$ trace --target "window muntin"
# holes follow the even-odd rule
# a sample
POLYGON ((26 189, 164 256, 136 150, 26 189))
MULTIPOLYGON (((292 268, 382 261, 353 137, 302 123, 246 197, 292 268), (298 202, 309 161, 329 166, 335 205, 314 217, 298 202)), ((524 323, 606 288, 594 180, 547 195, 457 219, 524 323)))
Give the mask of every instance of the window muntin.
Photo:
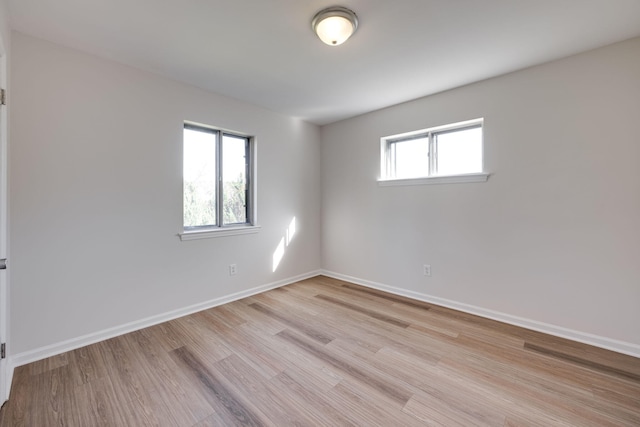
POLYGON ((394 136, 382 139, 382 179, 405 179, 463 175, 483 172, 483 148, 482 119, 394 136))
POLYGON ((253 141, 251 137, 197 125, 185 124, 183 136, 183 227, 185 231, 213 230, 228 226, 252 225, 251 197, 252 173, 251 155, 253 141))

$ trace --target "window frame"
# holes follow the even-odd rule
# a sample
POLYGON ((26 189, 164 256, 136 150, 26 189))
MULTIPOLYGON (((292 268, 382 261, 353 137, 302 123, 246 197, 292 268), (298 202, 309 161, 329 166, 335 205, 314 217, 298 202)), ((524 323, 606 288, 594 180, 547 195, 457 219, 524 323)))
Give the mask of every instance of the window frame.
POLYGON ((380 177, 378 181, 380 186, 434 184, 472 182, 482 182, 488 179, 489 173, 485 172, 484 157, 484 118, 465 121, 389 136, 381 138, 381 162, 380 177), (473 129, 483 129, 481 148, 481 171, 477 172, 448 175, 437 175, 437 135, 473 129), (426 174, 414 177, 398 178, 395 168, 393 145, 399 143, 417 139, 427 139, 428 160, 426 174))
POLYGON ((257 233, 260 227, 257 223, 256 173, 257 169, 256 152, 256 137, 245 133, 197 123, 185 121, 182 128, 183 135, 182 142, 182 152, 184 156, 184 131, 188 129, 198 131, 216 134, 215 150, 216 154, 216 224, 196 226, 185 226, 184 219, 184 202, 185 198, 184 187, 184 157, 182 164, 183 171, 182 186, 182 231, 178 234, 181 240, 190 240, 244 234, 257 233), (240 223, 224 224, 223 153, 223 136, 245 139, 245 175, 246 179, 245 200, 245 206, 246 222, 240 223))

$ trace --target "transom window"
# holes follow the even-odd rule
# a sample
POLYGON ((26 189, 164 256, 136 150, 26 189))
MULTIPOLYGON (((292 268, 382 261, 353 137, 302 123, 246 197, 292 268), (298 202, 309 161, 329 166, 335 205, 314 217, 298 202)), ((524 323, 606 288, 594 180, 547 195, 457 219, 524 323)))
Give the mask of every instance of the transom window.
POLYGON ((212 230, 233 226, 252 225, 253 221, 252 200, 253 187, 252 168, 253 137, 192 124, 184 124, 183 140, 183 226, 185 231, 212 230))
POLYGON ((406 179, 432 177, 441 177, 483 173, 483 146, 482 119, 478 119, 409 133, 382 138, 382 168, 381 175, 383 180, 406 179))

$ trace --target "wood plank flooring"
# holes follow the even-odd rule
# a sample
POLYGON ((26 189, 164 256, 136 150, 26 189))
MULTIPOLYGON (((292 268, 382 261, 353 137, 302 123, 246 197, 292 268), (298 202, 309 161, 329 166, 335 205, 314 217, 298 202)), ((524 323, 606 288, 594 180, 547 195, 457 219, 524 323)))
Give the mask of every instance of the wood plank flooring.
POLYGON ((640 426, 640 359, 619 354, 320 276, 16 368, 10 401, 0 410, 0 426, 295 426, 640 426))

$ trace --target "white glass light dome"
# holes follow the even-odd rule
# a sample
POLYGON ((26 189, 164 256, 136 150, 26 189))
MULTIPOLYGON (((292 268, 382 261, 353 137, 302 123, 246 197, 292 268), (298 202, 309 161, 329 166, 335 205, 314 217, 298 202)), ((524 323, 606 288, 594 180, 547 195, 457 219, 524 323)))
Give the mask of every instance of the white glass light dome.
POLYGON ((326 44, 332 46, 336 46, 341 44, 348 40, 358 27, 358 19, 354 12, 343 7, 336 6, 322 10, 316 14, 312 21, 312 27, 320 39, 326 44))

